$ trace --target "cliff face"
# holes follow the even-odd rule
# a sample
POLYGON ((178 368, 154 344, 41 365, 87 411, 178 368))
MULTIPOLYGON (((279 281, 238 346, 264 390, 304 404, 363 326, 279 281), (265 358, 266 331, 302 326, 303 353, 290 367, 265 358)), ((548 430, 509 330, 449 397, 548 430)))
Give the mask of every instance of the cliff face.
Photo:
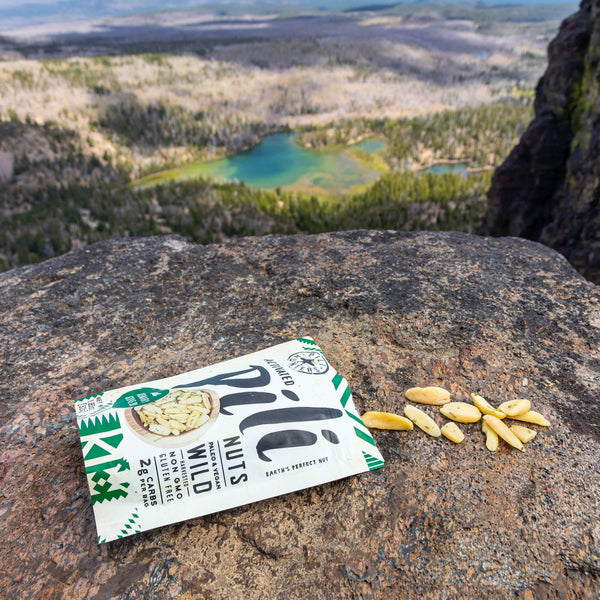
POLYGON ((489 194, 489 206, 482 232, 494 235, 512 235, 540 241, 558 250, 583 274, 594 281, 600 280, 600 0, 583 0, 579 11, 564 21, 557 36, 549 46, 549 64, 536 89, 535 117, 518 145, 495 174, 489 194))
MULTIPOLYGON (((600 589, 600 422, 600 289, 585 280, 554 250, 525 240, 484 238, 470 235, 363 231, 310 236, 268 236, 217 246, 195 246, 177 238, 131 239, 99 243, 42 263, 0 274, 0 513, 2 521, 0 599, 172 599, 457 600, 461 598, 492 598, 499 600, 597 600, 600 589), (404 390, 415 385, 443 385, 458 401, 479 390, 493 403, 526 396, 553 426, 539 431, 522 454, 503 443, 493 455, 485 447, 480 424, 462 425, 466 440, 460 445, 419 432, 373 431, 386 463, 384 469, 140 534, 98 547, 72 400, 98 391, 169 376, 301 336, 314 336, 335 368, 348 379, 358 409, 403 412, 404 390)), ((436 410, 425 408, 441 425, 444 421, 436 410)))

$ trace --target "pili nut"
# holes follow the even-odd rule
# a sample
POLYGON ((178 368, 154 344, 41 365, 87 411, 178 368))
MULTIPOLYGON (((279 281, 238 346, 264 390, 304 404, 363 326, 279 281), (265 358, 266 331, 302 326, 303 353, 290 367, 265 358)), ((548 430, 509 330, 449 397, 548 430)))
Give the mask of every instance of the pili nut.
POLYGON ((203 401, 196 397, 193 397, 193 395, 189 395, 179 400, 179 404, 186 405, 192 405, 197 404, 199 401, 203 401))
POLYGON ((503 403, 497 408, 511 418, 525 414, 530 410, 531 404, 529 400, 525 399, 518 399, 514 400, 503 403))
POLYGON ((432 437, 440 437, 441 433, 440 429, 433 419, 423 411, 411 405, 406 405, 404 408, 404 414, 419 428, 432 437))
POLYGON ((154 404, 162 410, 164 411, 166 409, 176 407, 179 405, 176 401, 164 400, 159 400, 154 403, 154 404))
POLYGON ((455 443, 461 443, 464 439, 464 435, 460 428, 453 422, 447 422, 441 429, 441 433, 448 439, 455 443))
POLYGON ((481 413, 476 406, 462 402, 450 402, 440 408, 441 414, 454 421, 465 423, 473 423, 479 421, 481 418, 481 413))
POLYGON ((523 415, 515 416, 511 417, 511 419, 538 425, 548 427, 550 427, 550 422, 538 412, 530 410, 523 415))
POLYGON ((413 430, 413 425, 412 421, 404 417, 392 413, 369 411, 362 415, 362 420, 366 427, 372 428, 394 430, 413 430))
POLYGON ((187 412, 187 407, 181 406, 176 406, 178 405, 175 406, 162 409, 165 414, 179 414, 187 412))
POLYGON ((506 418, 506 414, 490 405, 486 399, 479 395, 471 393, 471 398, 476 407, 484 414, 489 414, 495 416, 500 419, 506 418))
POLYGON ((450 400, 450 392, 440 387, 431 386, 429 387, 416 387, 408 389, 405 393, 406 396, 410 401, 430 405, 442 405, 448 403, 450 400))
POLYGON ((150 431, 162 436, 176 436, 201 426, 208 421, 211 403, 209 394, 201 391, 185 392, 178 390, 172 390, 163 398, 153 403, 139 407, 135 407, 135 411, 139 416, 143 426, 150 431))
POLYGON ((518 425, 513 425, 509 428, 516 436, 521 442, 526 443, 534 439, 537 432, 526 427, 518 425))
POLYGON ((484 415, 483 418, 490 428, 497 433, 498 436, 504 440, 510 445, 523 452, 523 445, 514 433, 510 431, 509 427, 499 419, 491 415, 484 415))
POLYGON ((499 441, 497 433, 491 429, 485 420, 482 420, 482 431, 486 436, 486 446, 490 452, 495 452, 497 449, 499 441))
POLYGON ((154 433, 165 436, 167 436, 171 434, 171 428, 156 424, 149 424, 148 429, 154 433))

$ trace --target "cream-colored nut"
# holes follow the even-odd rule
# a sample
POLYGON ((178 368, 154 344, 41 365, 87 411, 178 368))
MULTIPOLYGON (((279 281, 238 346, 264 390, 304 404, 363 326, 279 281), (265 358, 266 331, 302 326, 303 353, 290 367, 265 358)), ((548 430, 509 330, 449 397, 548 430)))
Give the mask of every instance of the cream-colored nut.
POLYGON ((418 427, 426 433, 434 437, 440 437, 441 433, 440 429, 433 419, 428 415, 416 407, 407 404, 404 409, 404 414, 418 427))
POLYGON ((197 411, 201 413, 202 414, 209 414, 210 411, 204 405, 200 405, 194 404, 196 405, 187 405, 187 406, 192 412, 197 411))
POLYGON ((490 414, 497 417, 497 418, 502 419, 506 417, 506 414, 490 405, 486 399, 479 395, 471 393, 471 398, 476 407, 484 414, 490 414))
POLYGON ((513 432, 511 432, 507 425, 497 418, 492 415, 484 415, 483 418, 490 428, 497 433, 499 437, 503 439, 510 445, 519 450, 524 451, 523 446, 521 442, 513 432))
POLYGON ((166 396, 154 402, 135 409, 144 427, 161 435, 177 435, 191 430, 200 426, 209 420, 209 414, 212 407, 209 393, 195 391, 171 390, 166 396))
POLYGON ((450 440, 455 443, 461 443, 464 439, 464 435, 460 428, 453 422, 448 422, 441 428, 441 432, 444 436, 450 440))
POLYGON ((169 413, 168 418, 172 420, 176 420, 182 423, 186 423, 188 416, 189 418, 189 413, 176 413, 174 414, 170 414, 169 413))
POLYGON ((515 416, 511 417, 511 419, 547 427, 550 427, 550 422, 538 412, 530 410, 523 415, 515 416))
POLYGON ((196 427, 200 427, 201 426, 209 420, 209 416, 205 414, 204 414, 200 416, 196 425, 196 427))
POLYGON ((184 405, 192 405, 202 403, 202 407, 204 405, 201 398, 196 395, 191 395, 191 394, 185 398, 183 398, 179 400, 179 404, 184 405))
POLYGON ((172 418, 169 422, 169 427, 171 430, 186 431, 187 431, 187 428, 185 424, 173 419, 172 418))
POLYGON ((430 405, 442 405, 448 403, 450 400, 450 393, 442 387, 429 386, 431 387, 416 387, 408 389, 405 394, 408 399, 414 402, 430 405))
POLYGON ((531 404, 529 400, 525 399, 518 399, 502 403, 498 408, 509 417, 515 417, 526 414, 531 408, 531 404))
POLYGON ((152 432, 163 436, 167 436, 171 434, 171 428, 156 424, 152 424, 147 428, 152 432))
POLYGON ((158 407, 163 411, 168 408, 178 407, 178 402, 166 398, 162 400, 159 400, 154 403, 153 404, 158 407))
POLYGON ((362 420, 365 426, 371 428, 394 430, 413 430, 413 425, 412 421, 402 416, 391 413, 371 411, 368 411, 361 416, 362 420))
POLYGON ((486 446, 490 452, 494 452, 497 450, 499 441, 497 433, 491 429, 485 420, 482 420, 482 431, 486 436, 486 446))
POLYGON ((534 439, 537 432, 526 427, 518 425, 513 425, 509 428, 516 436, 521 442, 526 443, 534 439))
POLYGON ((473 423, 479 421, 481 418, 481 413, 476 406, 462 402, 451 402, 441 407, 440 410, 441 414, 452 420, 463 423, 473 423))
POLYGON ((200 417, 200 413, 196 412, 195 412, 188 416, 188 417, 186 421, 186 426, 191 429, 192 429, 196 427, 200 417))
POLYGON ((164 408, 163 412, 168 415, 181 413, 185 412, 186 414, 188 411, 187 407, 182 406, 178 405, 173 406, 175 407, 164 408))

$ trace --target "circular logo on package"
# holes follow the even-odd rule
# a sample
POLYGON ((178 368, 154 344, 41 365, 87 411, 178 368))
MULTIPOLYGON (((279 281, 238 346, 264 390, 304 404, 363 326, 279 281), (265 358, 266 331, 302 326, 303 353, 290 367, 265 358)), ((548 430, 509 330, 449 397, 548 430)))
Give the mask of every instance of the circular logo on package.
POLYGON ((288 364, 291 369, 298 372, 308 374, 324 374, 329 368, 329 364, 320 352, 312 350, 303 351, 297 352, 288 357, 288 364))

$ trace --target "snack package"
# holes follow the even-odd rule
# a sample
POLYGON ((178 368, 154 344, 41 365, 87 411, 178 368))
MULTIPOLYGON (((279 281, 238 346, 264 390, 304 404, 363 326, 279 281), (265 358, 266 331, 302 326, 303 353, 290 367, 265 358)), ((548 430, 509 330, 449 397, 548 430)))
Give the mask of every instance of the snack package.
POLYGON ((291 492, 382 467, 384 463, 371 435, 356 411, 347 382, 338 374, 312 339, 300 338, 258 352, 172 377, 118 389, 76 400, 75 405, 86 471, 100 544, 147 530, 291 492))

